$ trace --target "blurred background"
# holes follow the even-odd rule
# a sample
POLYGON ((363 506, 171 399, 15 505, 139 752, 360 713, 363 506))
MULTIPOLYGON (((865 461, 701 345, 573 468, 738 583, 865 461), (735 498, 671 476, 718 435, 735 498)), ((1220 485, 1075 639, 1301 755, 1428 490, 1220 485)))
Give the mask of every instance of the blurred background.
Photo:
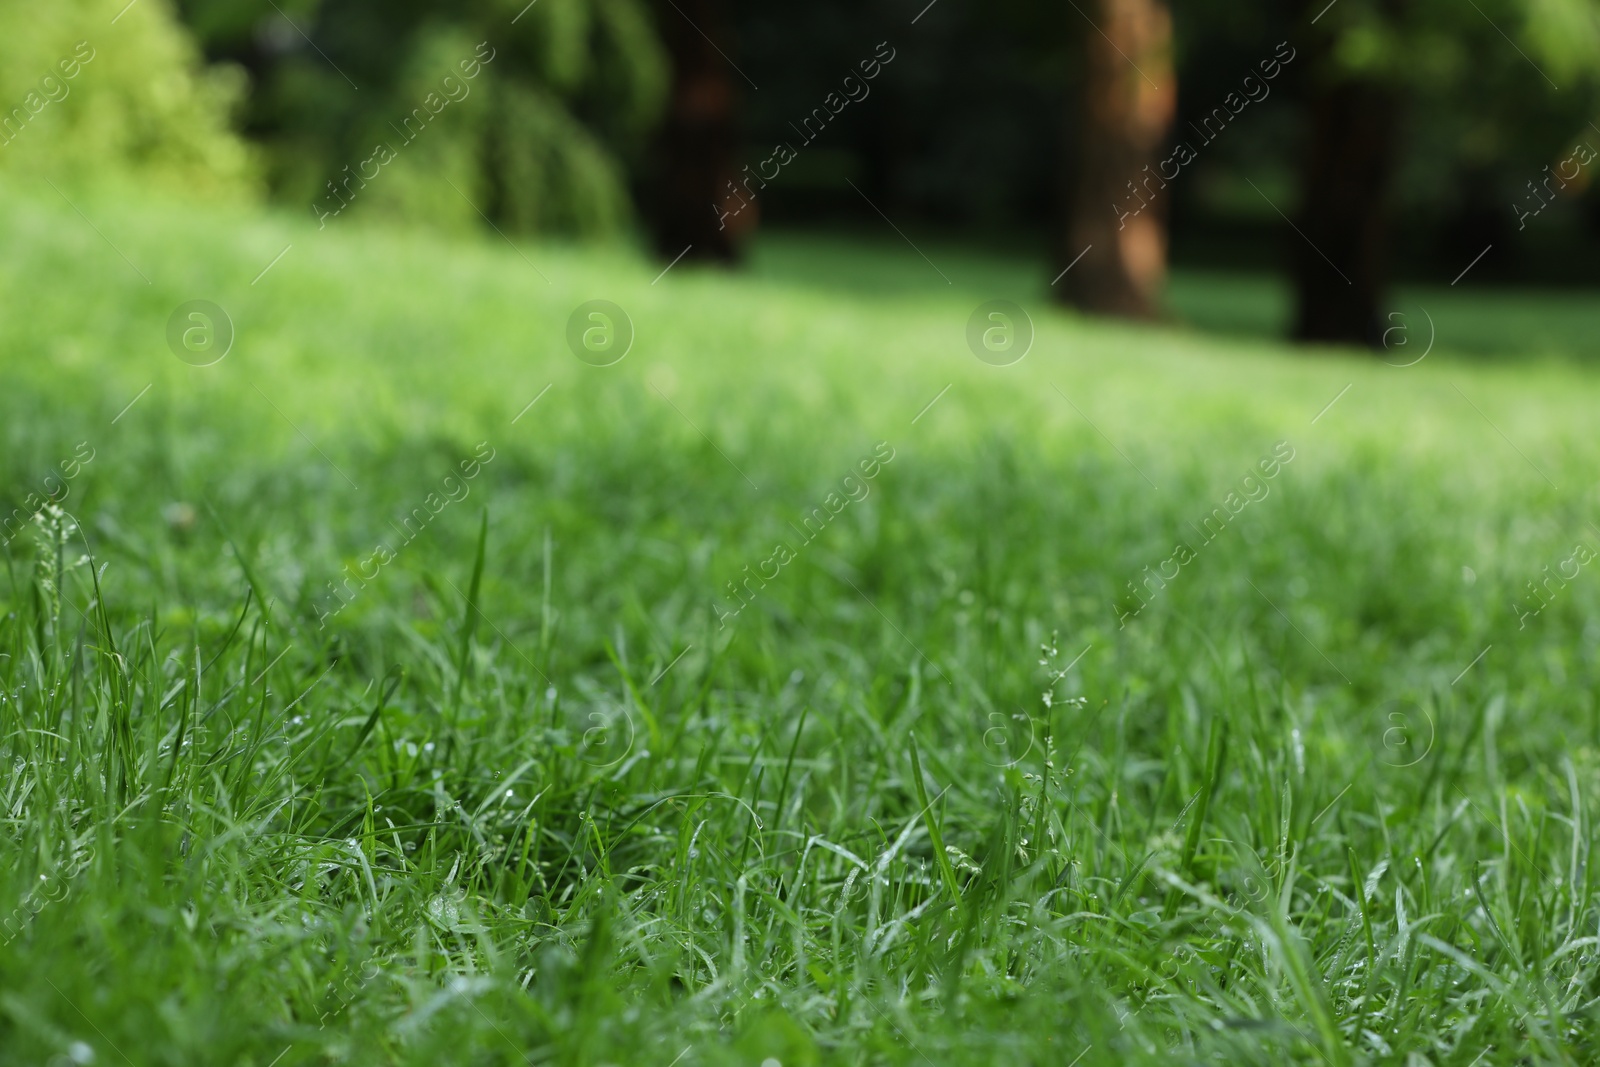
MULTIPOLYGON (((139 35, 138 48, 94 49, 123 0, 66 0, 47 6, 0 4, 0 99, 7 109, 0 168, 70 184, 133 180, 188 196, 261 197, 322 220, 349 214, 421 227, 581 241, 629 241, 658 255, 757 270, 772 243, 859 241, 988 250, 1029 265, 1040 292, 1093 313, 1187 321, 1199 328, 1379 346, 1404 285, 1519 286, 1557 292, 1595 282, 1600 203, 1594 184, 1600 21, 1594 0, 1071 0, 1064 5, 1016 0, 823 0, 793 8, 735 0, 176 0, 136 0, 145 16, 115 27, 139 35), (94 54, 74 78, 64 73, 80 41, 94 54)), ((1528 343, 1529 332, 1466 327, 1454 340, 1465 351, 1528 343)), ((1552 349, 1587 356, 1590 329, 1574 320, 1552 349)))

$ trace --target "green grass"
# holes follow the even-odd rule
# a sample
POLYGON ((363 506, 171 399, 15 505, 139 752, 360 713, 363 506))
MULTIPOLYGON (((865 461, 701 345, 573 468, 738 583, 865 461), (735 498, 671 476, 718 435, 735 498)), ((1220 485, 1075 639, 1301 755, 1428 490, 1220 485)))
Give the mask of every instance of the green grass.
MULTIPOLYGON (((1356 353, 1300 354, 1270 341, 1088 321, 1048 307, 1032 268, 925 247, 951 284, 908 248, 773 239, 744 277, 681 264, 665 276, 624 249, 511 248, 183 205, 83 200, 104 238, 58 200, 15 193, 0 214, 0 411, 8 513, 87 443, 62 508, 7 544, 0 619, 0 755, 6 766, 0 872, 0 1064, 701 1064, 1588 1063, 1595 1061, 1600 919, 1591 854, 1600 778, 1595 566, 1585 566, 1524 623, 1510 605, 1595 531, 1598 379, 1567 362, 1470 359, 1448 344, 1404 370, 1356 353), (1039 330, 1031 354, 1007 369, 983 365, 964 347, 967 316, 991 296, 1023 300, 1039 330), (621 303, 638 331, 626 360, 596 369, 565 349, 567 315, 593 297, 621 303), (167 315, 196 297, 224 305, 238 330, 226 360, 195 369, 166 351, 167 315), (1293 455, 1208 545, 1192 529, 1274 451, 1293 455), (1172 556, 1180 538, 1195 554, 1134 618, 1127 584, 1172 556), (794 555, 735 617, 728 589, 783 543, 794 555), (839 512, 808 546, 793 529, 834 491, 839 512), (331 584, 360 569, 371 577, 327 624, 331 584), (437 512, 409 545, 395 527, 433 492, 437 512), (492 450, 470 480, 445 504, 446 475, 492 450), (866 483, 842 484, 863 460, 893 452, 866 483)), ((1472 314, 1495 322, 1536 313, 1521 297, 1477 293, 1472 314)))
MULTIPOLYGON (((1389 361, 1399 366, 1421 356, 1431 336, 1436 342, 1434 350, 1472 361, 1559 362, 1592 366, 1600 363, 1593 292, 1581 289, 1527 289, 1493 292, 1486 298, 1483 290, 1441 279, 1433 284, 1399 286, 1381 322, 1388 335, 1389 361)), ((1203 272, 1180 273, 1170 290, 1168 302, 1176 319, 1220 333, 1262 338, 1286 335, 1292 322, 1292 293, 1286 279, 1203 272)))

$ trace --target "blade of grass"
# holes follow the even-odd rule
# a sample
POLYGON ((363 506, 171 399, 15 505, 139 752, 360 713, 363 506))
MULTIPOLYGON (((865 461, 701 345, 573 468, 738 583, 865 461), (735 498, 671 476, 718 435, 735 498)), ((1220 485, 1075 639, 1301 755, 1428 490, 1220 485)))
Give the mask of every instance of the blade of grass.
POLYGON ((944 846, 941 829, 927 796, 917 744, 913 733, 910 737, 910 752, 915 786, 919 804, 929 833, 942 879, 953 900, 959 901, 961 896, 954 872, 944 846))
MULTIPOLYGON (((1228 721, 1223 715, 1215 715, 1212 720, 1208 741, 1207 776, 1197 805, 1186 833, 1180 868, 1186 879, 1194 880, 1193 866, 1211 801, 1217 790, 1226 760, 1228 732, 1228 721)), ((1180 898, 1176 892, 1169 892, 1163 912, 1163 920, 1171 920, 1176 913, 1180 898)))
POLYGON ((457 659, 457 678, 451 706, 451 722, 453 728, 458 717, 465 684, 469 671, 469 657, 471 641, 474 635, 479 614, 478 600, 485 560, 488 516, 486 508, 482 510, 476 557, 464 612, 460 646, 457 659))

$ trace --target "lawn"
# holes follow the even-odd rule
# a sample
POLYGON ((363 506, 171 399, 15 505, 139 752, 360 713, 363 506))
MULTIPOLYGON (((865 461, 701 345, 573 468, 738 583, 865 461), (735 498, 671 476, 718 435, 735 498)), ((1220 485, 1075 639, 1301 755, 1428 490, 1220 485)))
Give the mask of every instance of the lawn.
MULTIPOLYGON (((0 868, 0 1064, 614 1064, 619 1065, 1592 1063, 1600 1054, 1600 910, 1590 852, 1599 791, 1596 373, 1565 353, 1482 325, 1547 321, 1537 299, 1457 288, 1429 306, 1441 340, 1425 360, 1297 351, 1260 336, 1091 321, 1051 307, 1033 266, 946 247, 771 237, 744 274, 647 262, 629 250, 455 239, 217 207, 13 191, 0 211, 0 476, 8 525, 0 611, 0 755, 6 765, 0 868), (1025 304, 1038 334, 1021 363, 991 367, 966 348, 967 318, 997 296, 1025 304), (636 335, 620 363, 594 367, 567 350, 568 316, 592 298, 623 306, 636 335), (197 368, 167 349, 168 316, 196 298, 225 307, 236 333, 225 359, 197 368)), ((1262 286, 1194 276, 1174 286, 1184 319, 1263 323, 1275 314, 1262 286)), ((1568 298, 1560 338, 1592 339, 1600 312, 1568 298)))

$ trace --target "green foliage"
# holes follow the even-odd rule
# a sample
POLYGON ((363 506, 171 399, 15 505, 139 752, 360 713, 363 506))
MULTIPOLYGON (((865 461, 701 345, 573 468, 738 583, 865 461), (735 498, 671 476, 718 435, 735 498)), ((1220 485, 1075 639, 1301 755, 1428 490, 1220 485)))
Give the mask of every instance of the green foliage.
POLYGON ((1208 207, 1223 214, 1271 211, 1237 175, 1249 173, 1261 187, 1297 165, 1292 151, 1303 135, 1307 93, 1332 81, 1354 79, 1389 87, 1397 114, 1399 167, 1391 209, 1413 269, 1458 269, 1492 239, 1498 258, 1518 250, 1527 260, 1550 251, 1542 242, 1563 228, 1588 258, 1582 199, 1593 217, 1597 200, 1587 177, 1562 193, 1562 204, 1539 222, 1538 233, 1521 234, 1513 205, 1530 194, 1526 183, 1571 154, 1576 141, 1596 136, 1590 125, 1600 110, 1600 2, 1588 0, 1342 0, 1296 4, 1225 4, 1212 0, 1176 0, 1185 91, 1201 83, 1200 99, 1221 95, 1214 79, 1219 68, 1248 66, 1269 40, 1288 40, 1301 54, 1292 81, 1276 103, 1286 110, 1232 134, 1213 159, 1230 171, 1211 190, 1239 189, 1241 197, 1211 196, 1208 207), (1429 246, 1442 247, 1444 263, 1430 262, 1429 246))
POLYGON ((1559 80, 1593 82, 1600 78, 1600 4, 1592 0, 1528 0, 1520 27, 1533 52, 1551 65, 1551 74, 1559 80))
MULTIPOLYGON (((1537 79, 1539 70, 1592 86, 1600 77, 1600 4, 1593 0, 1475 0, 1471 4, 1446 0, 1326 0, 1299 5, 1303 18, 1288 28, 1293 38, 1304 39, 1318 32, 1332 36, 1332 63, 1325 76, 1349 76, 1386 80, 1413 88, 1449 90, 1473 79, 1501 76, 1513 66, 1507 56, 1523 65, 1523 72, 1537 79)), ((1175 6, 1194 37, 1217 32, 1199 21, 1228 23, 1231 35, 1241 38, 1260 27, 1250 8, 1220 4, 1215 0, 1177 0, 1175 6)))
POLYGON ((250 188, 253 172, 249 151, 230 129, 230 113, 243 89, 238 70, 206 68, 166 0, 144 0, 128 9, 119 0, 58 0, 47 4, 0 3, 0 106, 5 112, 0 142, 0 170, 73 183, 129 179, 192 195, 232 195, 250 188))
MULTIPOLYGON (((323 0, 277 10, 263 0, 186 0, 183 10, 214 58, 240 61, 254 72, 246 128, 267 147, 273 190, 296 205, 344 194, 327 190, 371 156, 375 145, 388 145, 398 156, 352 198, 353 213, 452 227, 480 224, 479 210, 507 231, 600 234, 618 231, 629 219, 627 169, 664 97, 667 65, 640 0, 543 0, 531 6, 506 0, 480 0, 456 5, 383 3, 378 0, 323 0), (412 141, 401 128, 409 115, 449 77, 470 93, 412 141), (492 54, 475 78, 463 78, 460 62, 492 54)), ((338 200, 328 199, 322 209, 338 209, 338 200)))
POLYGON ((537 231, 596 233, 613 232, 630 216, 624 172, 592 132, 579 123, 548 93, 524 85, 509 84, 496 88, 491 121, 496 132, 487 145, 488 170, 498 214, 509 228, 526 232, 537 231))
MULTIPOLYGON (((1540 177, 1542 167, 1567 157, 1578 140, 1600 141, 1590 124, 1600 108, 1600 4, 1592 0, 1477 0, 1476 7, 1434 0, 1418 4, 1391 66, 1413 91, 1408 124, 1410 202, 1424 209, 1459 198, 1474 179, 1488 172, 1502 175, 1495 200, 1505 204, 1503 219, 1514 218, 1512 204, 1527 196, 1526 181, 1540 177)), ((1587 178, 1567 196, 1575 201, 1589 183, 1587 178)), ((1581 220, 1569 217, 1569 226, 1581 226, 1581 220)))

